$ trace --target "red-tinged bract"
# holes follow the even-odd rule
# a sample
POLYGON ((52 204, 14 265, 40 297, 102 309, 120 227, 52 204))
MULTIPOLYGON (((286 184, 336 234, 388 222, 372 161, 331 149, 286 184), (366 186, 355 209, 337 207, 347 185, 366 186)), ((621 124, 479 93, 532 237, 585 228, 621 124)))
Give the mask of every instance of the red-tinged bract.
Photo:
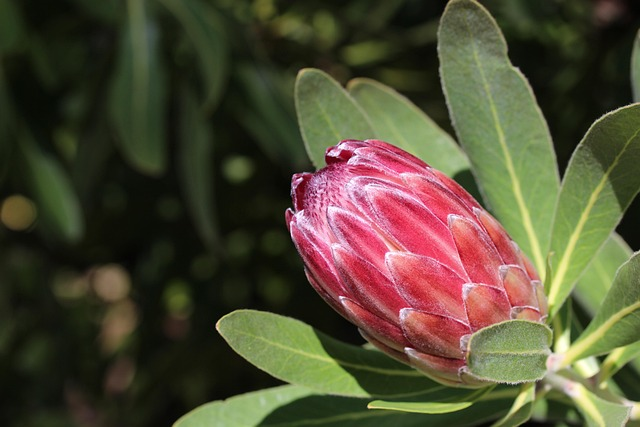
POLYGON ((417 158, 390 144, 375 140, 346 140, 326 150, 326 167, 316 172, 296 174, 292 180, 292 196, 294 208, 287 211, 286 218, 292 238, 303 260, 309 281, 323 299, 344 317, 359 327, 364 338, 387 354, 418 369, 433 379, 447 385, 474 387, 488 385, 466 371, 467 344, 472 333, 495 323, 517 318, 543 322, 547 314, 546 301, 540 280, 533 266, 499 223, 479 205, 475 199, 454 181, 417 158))

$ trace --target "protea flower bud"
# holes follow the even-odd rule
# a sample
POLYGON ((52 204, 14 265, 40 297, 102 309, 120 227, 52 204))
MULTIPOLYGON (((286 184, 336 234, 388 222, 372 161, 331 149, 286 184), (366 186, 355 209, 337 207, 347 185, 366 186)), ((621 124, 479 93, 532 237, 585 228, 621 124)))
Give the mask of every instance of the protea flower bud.
POLYGON ((358 327, 365 339, 389 355, 420 370, 433 379, 448 385, 475 387, 488 384, 471 375, 466 369, 469 335, 487 326, 511 319, 524 319, 542 322, 547 315, 546 300, 538 275, 531 263, 496 220, 489 214, 457 183, 413 156, 385 142, 346 140, 326 150, 326 167, 314 173, 295 174, 292 180, 293 210, 289 209, 286 216, 292 238, 303 260, 308 279, 317 292, 338 312, 358 327))

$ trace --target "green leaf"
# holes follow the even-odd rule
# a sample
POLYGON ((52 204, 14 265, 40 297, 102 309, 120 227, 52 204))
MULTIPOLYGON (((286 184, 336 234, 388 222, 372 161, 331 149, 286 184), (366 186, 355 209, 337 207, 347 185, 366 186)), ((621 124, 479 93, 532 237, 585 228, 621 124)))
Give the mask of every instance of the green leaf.
POLYGON ((486 327, 474 333, 470 338, 467 357, 467 367, 470 373, 478 378, 491 381, 512 384, 540 380, 546 372, 546 360, 550 353, 550 347, 552 336, 552 332, 546 325, 523 320, 510 320, 486 327))
POLYGON ((165 100, 166 80, 164 70, 160 60, 158 27, 147 18, 143 0, 128 0, 128 22, 123 34, 119 55, 110 93, 109 105, 110 115, 120 140, 119 148, 127 161, 141 172, 151 175, 159 175, 165 170, 167 161, 165 130, 165 100))
POLYGON ((564 176, 556 210, 552 235, 551 250, 554 255, 551 259, 552 277, 546 284, 551 316, 556 313, 573 288, 575 283, 618 223, 624 212, 640 189, 640 176, 637 172, 637 166, 640 161, 640 103, 615 110, 597 120, 590 128, 572 156, 564 176))
POLYGON ((371 139, 377 137, 369 120, 364 112, 356 102, 338 83, 325 73, 316 69, 304 69, 299 72, 296 82, 294 94, 299 125, 308 155, 315 167, 320 168, 325 164, 324 157, 326 148, 346 139, 371 139))
POLYGON ((570 347, 572 334, 574 334, 574 327, 577 326, 573 308, 572 300, 568 300, 556 316, 552 320, 550 327, 552 327, 554 334, 554 341, 553 346, 554 352, 565 352, 570 347))
POLYGON ((532 418, 539 420, 563 420, 557 423, 557 427, 566 427, 566 425, 579 425, 582 420, 577 410, 570 400, 563 398, 561 400, 541 399, 537 399, 534 404, 532 418))
POLYGON ((559 366, 567 366, 576 361, 588 356, 598 355, 606 353, 617 347, 628 345, 640 340, 640 252, 637 252, 624 264, 620 268, 609 291, 595 316, 588 326, 564 355, 559 366))
POLYGON ((469 169, 469 162, 464 153, 453 139, 414 104, 391 88, 370 79, 358 78, 350 81, 347 86, 349 92, 367 114, 371 122, 377 138, 393 144, 416 156, 451 177, 469 169))
POLYGON ((584 418, 588 427, 620 427, 625 426, 629 418, 631 408, 626 406, 610 402, 599 397, 588 390, 581 384, 575 383, 569 395, 575 403, 578 410, 584 418))
POLYGON ((622 347, 616 349, 611 352, 602 363, 599 375, 598 376, 598 381, 601 382, 605 381, 611 377, 628 363, 640 357, 640 341, 635 342, 635 343, 622 347))
POLYGON ((394 360, 380 352, 346 344, 336 340, 295 319, 264 312, 249 310, 239 310, 225 316, 217 323, 217 329, 232 348, 251 363, 275 377, 290 383, 307 387, 320 392, 338 395, 360 397, 400 398, 420 395, 448 389, 428 379, 417 371, 394 360))
POLYGON ((25 160, 25 172, 30 192, 35 201, 42 226, 41 230, 46 233, 51 233, 56 237, 71 243, 79 242, 84 233, 84 221, 82 209, 75 190, 67 173, 55 158, 41 150, 30 137, 26 134, 19 145, 25 160))
POLYGON ((4 56, 15 50, 19 45, 19 43, 25 34, 24 23, 21 15, 18 9, 12 0, 0 0, 0 55, 4 56))
POLYGON ((239 80, 239 84, 245 92, 243 97, 233 104, 236 117, 261 146, 264 151, 277 163, 283 164, 287 162, 293 169, 298 170, 309 165, 308 157, 301 139, 299 128, 296 123, 295 110, 290 94, 294 85, 282 81, 284 76, 275 69, 261 64, 247 62, 239 65, 234 69, 233 77, 239 80))
POLYGON ((535 401, 535 383, 527 383, 522 386, 521 391, 507 414, 502 418, 494 423, 491 427, 516 427, 521 425, 528 421, 531 417, 533 412, 533 405, 535 401))
POLYGON ((608 239, 590 264, 580 278, 572 295, 585 310, 593 317, 600 306, 612 284, 616 273, 619 267, 628 260, 632 253, 631 249, 621 237, 614 232, 608 239))
POLYGON ((193 0, 188 1, 174 0, 160 0, 163 4, 183 26, 197 53, 198 59, 201 65, 201 74, 205 83, 206 93, 204 104, 204 109, 209 112, 217 105, 223 90, 227 76, 228 60, 228 46, 224 32, 222 19, 210 5, 201 1, 193 0))
POLYGON ((631 61, 631 82, 633 97, 634 102, 640 102, 640 29, 636 35, 633 47, 631 61))
POLYGON ((438 47, 442 85, 459 141, 469 158, 478 184, 488 206, 525 253, 532 258, 539 272, 544 271, 553 211, 559 186, 559 179, 554 152, 548 128, 525 77, 510 63, 504 38, 493 18, 478 2, 467 0, 453 0, 448 3, 440 22, 438 47))
POLYGON ((460 411, 469 407, 474 403, 472 402, 457 402, 453 403, 439 402, 394 402, 377 400, 371 402, 368 406, 369 409, 380 409, 414 413, 431 414, 442 414, 460 411))
POLYGON ((424 398, 419 401, 404 402, 398 401, 387 401, 377 400, 373 401, 368 404, 368 409, 380 409, 414 413, 433 414, 442 414, 461 411, 469 407, 490 391, 494 387, 486 387, 486 388, 470 392, 466 391, 456 390, 452 396, 438 401, 428 401, 424 398))
POLYGON ((174 427, 239 426, 254 426, 261 425, 262 420, 275 410, 299 399, 312 396, 313 392, 305 388, 287 385, 236 396, 224 401, 216 401, 205 404, 193 410, 174 423, 174 427))
POLYGON ((12 152, 16 146, 14 134, 15 135, 16 114, 13 107, 13 103, 9 91, 8 82, 5 77, 5 71, 3 67, 4 64, 0 64, 0 154, 0 182, 3 182, 12 164, 12 152))
POLYGON ((509 400, 504 398, 478 403, 464 411, 450 414, 435 415, 414 414, 406 412, 367 410, 367 400, 361 399, 318 395, 302 387, 289 385, 236 396, 224 401, 217 401, 205 404, 185 415, 176 422, 173 427, 219 427, 224 426, 237 427, 285 427, 321 426, 327 427, 422 427, 426 425, 454 427, 472 426, 496 418, 508 408, 509 400))
POLYGON ((219 235, 216 224, 216 211, 214 207, 213 172, 213 152, 214 142, 212 133, 208 123, 202 112, 198 107, 195 97, 186 87, 183 92, 180 114, 180 137, 178 149, 178 173, 182 189, 190 215, 204 243, 211 249, 219 247, 219 235))

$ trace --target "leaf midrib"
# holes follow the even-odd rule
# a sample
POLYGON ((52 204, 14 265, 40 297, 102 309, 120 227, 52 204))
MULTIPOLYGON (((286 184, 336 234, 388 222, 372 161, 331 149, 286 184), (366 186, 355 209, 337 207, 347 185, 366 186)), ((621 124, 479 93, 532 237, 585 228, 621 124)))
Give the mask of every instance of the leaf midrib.
POLYGON ((578 387, 579 392, 577 396, 573 399, 593 420, 599 426, 606 427, 605 420, 604 420, 600 411, 591 399, 587 395, 587 390, 581 384, 578 387))
POLYGON ((604 189, 608 181, 610 176, 631 143, 640 133, 640 128, 625 142, 623 147, 614 159, 612 163, 603 175, 600 181, 589 198, 587 205, 573 231, 567 244, 566 249, 562 252, 562 256, 558 264, 558 268, 553 278, 549 288, 548 299, 550 307, 549 308, 550 313, 554 314, 554 307, 559 307, 558 302, 563 302, 556 300, 564 282, 564 278, 570 266, 570 261, 574 254, 578 241, 595 205, 598 201, 600 194, 604 189))
POLYGON ((536 350, 518 351, 513 351, 509 350, 499 351, 496 350, 492 351, 480 351, 476 350, 477 353, 488 356, 534 356, 545 355, 545 356, 550 354, 550 350, 547 348, 543 349, 536 350))
POLYGON ((471 44, 473 53, 474 60, 477 65, 481 77, 482 85, 489 103, 495 129, 498 135, 498 141, 505 160, 505 164, 512 186, 514 196, 523 221, 522 224, 530 244, 532 255, 538 271, 544 271, 544 259, 542 255, 541 247, 534 229, 530 214, 523 195, 519 180, 516 173, 512 158, 508 150, 505 137, 494 100, 481 62, 478 55, 477 41, 470 29, 470 25, 467 17, 465 17, 466 29, 472 42, 471 44))
POLYGON ((321 116, 327 124, 331 131, 335 136, 338 141, 335 141, 335 143, 339 142, 342 138, 341 134, 335 126, 333 122, 330 118, 331 116, 328 114, 324 104, 320 102, 316 99, 314 99, 317 109, 321 112, 321 116))
POLYGON ((640 309, 640 301, 636 301, 635 303, 625 307, 609 317, 608 319, 599 326, 583 340, 576 342, 565 354, 563 361, 563 366, 566 366, 581 358, 584 353, 596 342, 604 338, 605 334, 618 322, 619 322, 625 317, 640 309))
POLYGON ((274 341, 269 340, 260 335, 252 334, 240 329, 235 329, 235 335, 244 335, 253 339, 258 340, 291 353, 297 354, 326 363, 331 365, 336 364, 341 366, 384 375, 407 377, 422 377, 424 375, 414 370, 405 370, 378 368, 354 363, 330 357, 323 356, 318 354, 310 353, 300 350, 294 347, 290 347, 274 341))

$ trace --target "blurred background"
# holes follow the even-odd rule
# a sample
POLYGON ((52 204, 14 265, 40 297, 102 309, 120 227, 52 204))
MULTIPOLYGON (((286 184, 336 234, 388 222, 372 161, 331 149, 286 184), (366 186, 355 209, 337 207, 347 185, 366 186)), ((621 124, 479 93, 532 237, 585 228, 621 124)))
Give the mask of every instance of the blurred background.
MULTIPOLYGON (((451 130, 439 82, 436 43, 437 21, 447 2, 440 0, 101 0, 0 0, 0 421, 7 426, 166 426, 199 404, 278 383, 234 354, 215 331, 215 321, 236 308, 255 308, 293 316, 339 338, 360 344, 356 331, 324 304, 308 285, 284 224, 291 173, 310 169, 297 128, 292 96, 296 72, 303 67, 320 67, 342 83, 355 76, 372 77, 404 93, 447 130, 451 130)), ((487 0, 483 2, 504 30, 513 63, 528 76, 553 134, 561 167, 594 119, 631 101, 629 73, 631 46, 640 24, 640 2, 633 0, 487 0)), ((640 249, 637 202, 619 228, 634 249, 640 249)))

